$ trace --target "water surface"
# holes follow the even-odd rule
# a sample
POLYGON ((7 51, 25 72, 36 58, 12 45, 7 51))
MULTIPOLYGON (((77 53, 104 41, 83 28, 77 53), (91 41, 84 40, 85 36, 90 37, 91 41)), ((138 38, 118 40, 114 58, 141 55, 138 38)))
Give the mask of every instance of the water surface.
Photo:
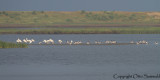
MULTIPOLYGON (((137 74, 141 75, 145 74, 149 74, 153 75, 160 74, 160 68, 159 70, 160 64, 160 45, 155 45, 154 42, 160 42, 160 36, 157 34, 117 34, 86 34, 82 34, 74 35, 76 34, 56 35, 11 35, 0 35, 0 40, 11 42, 15 42, 17 38, 23 39, 24 38, 33 38, 36 40, 35 44, 42 40, 51 38, 56 41, 60 39, 64 41, 69 40, 77 41, 80 40, 84 42, 90 41, 93 42, 96 40, 100 41, 111 40, 115 40, 119 42, 128 42, 132 41, 145 40, 150 43, 147 45, 111 45, 107 46, 103 45, 63 45, 65 46, 57 45, 30 45, 29 48, 18 48, 4 49, 0 49, 0 79, 5 80, 121 80, 119 79, 114 79, 112 75, 116 74, 120 75, 137 74)), ((131 78, 128 80, 147 80, 143 78, 135 79, 131 78)), ((153 78, 148 80, 159 80, 159 78, 153 78)))

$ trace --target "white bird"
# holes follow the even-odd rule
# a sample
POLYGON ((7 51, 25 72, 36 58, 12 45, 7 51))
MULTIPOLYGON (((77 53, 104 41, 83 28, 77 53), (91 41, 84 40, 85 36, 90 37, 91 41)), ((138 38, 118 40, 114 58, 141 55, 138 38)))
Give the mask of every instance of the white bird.
POLYGON ((28 40, 29 44, 33 43, 32 42, 32 40, 28 40))
POLYGON ((74 44, 79 44, 79 41, 75 41, 77 42, 74 42, 74 44))
POLYGON ((62 44, 62 40, 58 40, 59 43, 62 44))
POLYGON ((33 39, 30 40, 33 42, 35 42, 35 40, 33 39))
POLYGON ((110 42, 114 44, 118 42, 115 41, 110 42))
POLYGON ((80 44, 82 44, 82 41, 77 42, 80 44))
POLYGON ((148 44, 148 42, 144 40, 140 41, 137 43, 142 44, 148 44))
POLYGON ((85 44, 89 45, 91 43, 89 41, 85 44))
POLYGON ((112 41, 105 41, 106 44, 108 44, 112 41))
POLYGON ((53 45, 54 44, 54 40, 50 39, 49 38, 49 43, 50 41, 53 45))
POLYGON ((24 39, 23 38, 23 42, 27 43, 28 42, 24 39))
POLYGON ((44 43, 47 43, 47 40, 43 40, 44 43))
POLYGON ((70 45, 74 42, 71 40, 70 43, 70 45))
POLYGON ((138 45, 141 43, 137 42, 135 43, 138 45))
POLYGON ((21 43, 22 41, 18 38, 16 41, 17 43, 21 43))

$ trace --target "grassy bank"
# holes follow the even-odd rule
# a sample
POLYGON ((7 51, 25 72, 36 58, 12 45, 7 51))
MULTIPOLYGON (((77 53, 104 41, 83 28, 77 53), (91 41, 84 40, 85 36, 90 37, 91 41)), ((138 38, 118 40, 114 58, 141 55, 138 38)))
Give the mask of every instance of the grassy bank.
POLYGON ((81 11, 66 12, 62 11, 0 11, 0 27, 3 26, 7 25, 10 26, 14 25, 27 26, 48 26, 65 25, 85 25, 109 24, 160 24, 160 12, 130 12, 112 11, 83 11, 83 10, 81 11))
POLYGON ((0 41, 0 48, 27 48, 27 44, 19 43, 20 44, 6 42, 0 41))
POLYGON ((114 27, 115 28, 109 27, 111 28, 107 27, 109 28, 103 27, 99 28, 95 27, 96 28, 52 28, 36 29, 26 29, 28 30, 22 29, 24 30, 18 29, 0 29, 0 34, 160 34, 160 27, 119 27, 121 28, 117 27, 116 28, 114 27))
POLYGON ((0 34, 160 34, 160 12, 132 12, 112 11, 85 11, 84 10, 80 11, 67 12, 61 11, 0 11, 0 34), (34 28, 32 27, 41 28, 39 29, 15 29, 18 28, 27 28, 29 27, 34 28), (3 29, 5 28, 14 28, 12 29, 3 29))

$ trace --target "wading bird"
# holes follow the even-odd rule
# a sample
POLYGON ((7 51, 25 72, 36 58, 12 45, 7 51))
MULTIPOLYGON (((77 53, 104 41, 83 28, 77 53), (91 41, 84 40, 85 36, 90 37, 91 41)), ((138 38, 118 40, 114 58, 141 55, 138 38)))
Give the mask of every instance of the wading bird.
POLYGON ((91 43, 89 41, 85 43, 88 45, 91 43))
POLYGON ((62 44, 62 40, 58 40, 59 43, 62 44))
POLYGON ((16 41, 17 43, 21 43, 22 41, 18 38, 16 41))
POLYGON ((24 43, 28 43, 27 42, 24 38, 23 41, 24 43))
POLYGON ((54 44, 54 40, 50 39, 48 41, 52 43, 53 44, 54 44))

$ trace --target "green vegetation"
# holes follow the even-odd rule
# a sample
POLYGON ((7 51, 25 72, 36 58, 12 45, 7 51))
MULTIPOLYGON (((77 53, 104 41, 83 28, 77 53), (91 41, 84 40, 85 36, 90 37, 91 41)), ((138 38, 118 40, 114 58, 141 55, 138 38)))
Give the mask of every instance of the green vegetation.
POLYGON ((81 10, 81 14, 84 14, 86 11, 85 10, 81 10))
POLYGON ((119 27, 121 28, 117 27, 116 28, 108 27, 109 28, 103 27, 99 28, 95 27, 96 28, 52 28, 32 29, 20 30, 22 29, 0 29, 0 34, 160 34, 160 27, 139 27, 141 28, 137 27, 119 27))
POLYGON ((54 11, 0 11, 0 34, 87 34, 98 33, 98 34, 102 33, 123 34, 160 34, 160 12, 131 12, 111 11, 86 11, 83 10, 79 11, 72 12, 68 12, 58 11, 60 12, 54 11), (37 27, 41 29, 15 29, 18 27, 37 27), (2 29, 6 27, 13 28, 11 29, 2 29))
POLYGON ((73 22, 72 19, 66 19, 66 22, 73 22))
POLYGON ((58 11, 60 12, 52 11, 0 11, 0 27, 3 25, 28 25, 45 26, 64 25, 86 25, 103 24, 160 24, 160 12, 129 12, 111 11, 87 11, 81 10, 83 11, 68 12, 58 11))
POLYGON ((17 43, 12 43, 0 41, 0 48, 27 48, 27 44, 21 43, 15 44, 17 43))

